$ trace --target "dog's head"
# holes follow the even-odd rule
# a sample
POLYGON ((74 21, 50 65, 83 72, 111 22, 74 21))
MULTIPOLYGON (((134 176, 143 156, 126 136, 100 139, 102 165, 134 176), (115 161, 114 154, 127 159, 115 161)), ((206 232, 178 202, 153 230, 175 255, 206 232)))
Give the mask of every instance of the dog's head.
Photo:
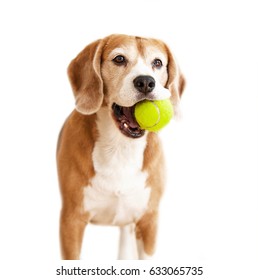
POLYGON ((153 100, 158 100, 170 98, 175 108, 175 113, 177 113, 177 109, 184 87, 184 79, 179 69, 171 52, 165 43, 159 40, 125 35, 112 35, 94 42, 86 47, 70 64, 68 68, 68 73, 76 101, 76 109, 83 114, 92 114, 97 112, 101 106, 108 106, 118 127, 123 134, 129 137, 136 138, 140 137, 144 134, 133 117, 134 107, 136 103, 144 99, 153 100))

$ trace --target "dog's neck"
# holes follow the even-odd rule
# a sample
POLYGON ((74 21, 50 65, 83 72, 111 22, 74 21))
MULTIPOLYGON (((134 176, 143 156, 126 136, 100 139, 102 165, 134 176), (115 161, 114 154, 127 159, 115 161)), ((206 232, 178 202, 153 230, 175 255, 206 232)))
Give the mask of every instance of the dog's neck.
POLYGON ((102 107, 97 114, 97 127, 99 136, 96 143, 93 156, 95 160, 94 162, 101 160, 102 166, 109 165, 115 166, 118 165, 123 166, 126 170, 126 166, 141 170, 142 169, 144 152, 146 145, 146 137, 147 133, 142 137, 138 139, 134 139, 124 136, 119 130, 116 126, 112 117, 110 110, 106 107, 102 107))

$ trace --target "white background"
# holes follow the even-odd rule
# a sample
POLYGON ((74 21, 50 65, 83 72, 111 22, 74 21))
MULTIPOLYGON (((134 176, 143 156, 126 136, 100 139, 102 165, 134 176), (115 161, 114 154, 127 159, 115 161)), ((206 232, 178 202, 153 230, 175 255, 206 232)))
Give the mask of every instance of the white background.
MULTIPOLYGON (((54 272, 49 269, 51 263, 60 264, 58 229, 60 202, 55 163, 55 149, 58 133, 63 122, 75 105, 66 74, 66 68, 70 61, 88 43, 112 33, 121 33, 159 38, 168 43, 178 60, 187 80, 187 87, 182 100, 183 118, 181 122, 172 122, 161 134, 166 155, 168 179, 166 191, 162 202, 157 252, 153 260, 172 265, 200 265, 206 267, 206 279, 257 279, 258 246, 258 71, 257 8, 254 1, 167 1, 163 0, 129 1, 75 1, 0 1, 0 8, 0 161, 0 234, 1 278, 6 279, 36 279, 46 279, 43 274, 48 275, 48 279, 54 279, 54 272)), ((96 262, 115 259, 117 251, 118 228, 91 227, 87 229, 82 258, 96 262)))

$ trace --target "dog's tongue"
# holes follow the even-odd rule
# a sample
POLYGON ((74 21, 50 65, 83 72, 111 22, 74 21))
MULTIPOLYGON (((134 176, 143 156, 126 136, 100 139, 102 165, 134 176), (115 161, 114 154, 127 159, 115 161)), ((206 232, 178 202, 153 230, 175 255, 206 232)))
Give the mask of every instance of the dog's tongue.
POLYGON ((128 121, 131 128, 138 128, 139 126, 139 125, 136 121, 134 117, 134 107, 136 106, 131 106, 133 107, 123 107, 123 113, 128 121))

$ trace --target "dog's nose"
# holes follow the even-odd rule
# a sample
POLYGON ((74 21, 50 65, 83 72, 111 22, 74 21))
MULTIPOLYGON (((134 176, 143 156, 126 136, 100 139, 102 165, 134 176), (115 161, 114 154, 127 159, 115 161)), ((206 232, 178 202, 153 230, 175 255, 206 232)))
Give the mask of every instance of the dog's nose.
POLYGON ((152 91, 155 87, 155 81, 153 77, 149 76, 139 76, 135 78, 133 82, 134 84, 134 86, 138 91, 146 94, 152 91))

